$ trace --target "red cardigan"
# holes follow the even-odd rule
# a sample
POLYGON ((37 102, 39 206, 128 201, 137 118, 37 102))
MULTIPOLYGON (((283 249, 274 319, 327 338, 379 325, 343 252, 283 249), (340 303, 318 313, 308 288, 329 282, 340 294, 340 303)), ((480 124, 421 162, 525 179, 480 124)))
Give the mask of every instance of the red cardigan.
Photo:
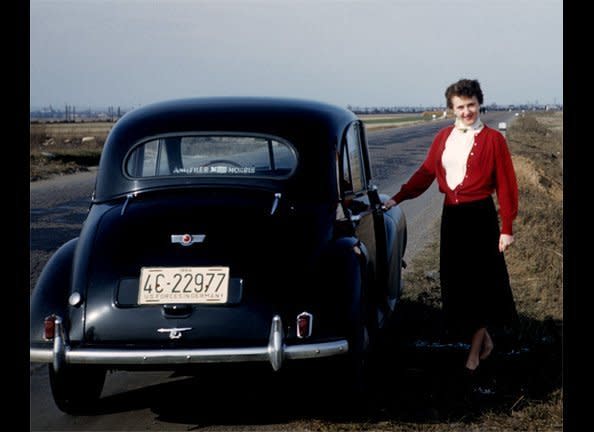
POLYGON ((501 133, 485 125, 481 131, 476 135, 474 143, 468 158, 465 178, 454 190, 450 189, 446 181, 444 168, 441 161, 446 141, 454 126, 444 128, 437 133, 422 165, 392 198, 397 203, 419 196, 437 179, 439 190, 445 194, 445 205, 454 205, 486 198, 496 191, 499 205, 499 212, 501 220, 501 233, 513 235, 512 224, 518 210, 518 191, 516 178, 509 150, 505 139, 501 133))

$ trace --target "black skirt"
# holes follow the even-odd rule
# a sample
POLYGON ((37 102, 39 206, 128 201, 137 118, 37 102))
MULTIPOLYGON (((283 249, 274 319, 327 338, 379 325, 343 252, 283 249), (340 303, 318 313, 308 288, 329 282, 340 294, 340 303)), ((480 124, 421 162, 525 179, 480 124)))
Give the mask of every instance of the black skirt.
POLYGON ((513 330, 517 322, 517 315, 504 256, 498 249, 500 231, 497 214, 492 197, 476 201, 455 205, 444 205, 441 224, 440 263, 440 271, 442 302, 446 329, 450 336, 467 339, 479 328, 486 327, 492 335, 513 330))

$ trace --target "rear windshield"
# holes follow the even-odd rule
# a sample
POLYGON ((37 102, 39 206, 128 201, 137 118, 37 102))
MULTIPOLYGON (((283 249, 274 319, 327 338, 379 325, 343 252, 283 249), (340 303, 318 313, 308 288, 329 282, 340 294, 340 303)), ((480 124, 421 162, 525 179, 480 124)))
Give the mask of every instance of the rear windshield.
POLYGON ((133 149, 126 160, 125 168, 127 176, 139 178, 171 176, 222 176, 287 177, 296 169, 297 159, 295 151, 289 143, 278 138, 235 135, 207 134, 209 135, 192 135, 159 137, 142 143, 133 149))

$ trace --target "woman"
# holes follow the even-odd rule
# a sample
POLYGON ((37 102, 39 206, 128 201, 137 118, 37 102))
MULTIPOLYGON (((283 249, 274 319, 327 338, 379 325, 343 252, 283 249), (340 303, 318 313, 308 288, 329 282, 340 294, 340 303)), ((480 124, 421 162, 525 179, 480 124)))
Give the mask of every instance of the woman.
POLYGON ((405 200, 419 196, 437 179, 440 192, 445 194, 441 225, 440 260, 440 278, 443 310, 446 326, 449 332, 470 341, 470 348, 465 364, 466 371, 471 375, 483 360, 488 358, 494 347, 492 331, 504 328, 515 320, 516 312, 503 253, 514 241, 512 226, 518 207, 518 193, 515 173, 506 141, 502 134, 481 122, 479 114, 484 99, 478 80, 461 79, 447 88, 445 94, 447 105, 455 114, 455 123, 440 130, 435 137, 424 162, 397 194, 383 204, 389 208, 405 200), (501 225, 501 231, 492 195, 495 191, 497 195, 501 225))

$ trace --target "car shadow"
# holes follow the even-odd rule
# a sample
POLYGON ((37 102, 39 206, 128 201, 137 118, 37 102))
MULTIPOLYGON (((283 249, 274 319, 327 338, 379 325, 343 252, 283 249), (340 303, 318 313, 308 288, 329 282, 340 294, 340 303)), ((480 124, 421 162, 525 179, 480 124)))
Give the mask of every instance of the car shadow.
POLYGON ((402 305, 399 318, 392 323, 379 343, 376 356, 372 360, 372 378, 369 392, 359 398, 342 391, 340 384, 326 368, 314 372, 305 365, 283 367, 280 372, 273 372, 269 366, 236 365, 232 368, 212 366, 195 376, 179 377, 175 380, 102 398, 96 414, 103 414, 149 408, 160 422, 205 426, 214 425, 264 425, 303 421, 351 423, 410 422, 420 423, 445 421, 472 422, 485 413, 510 413, 533 399, 545 400, 562 387, 561 372, 561 323, 552 320, 540 322, 520 316, 521 327, 530 331, 533 339, 521 338, 513 343, 500 343, 489 360, 484 362, 481 373, 474 379, 474 387, 488 387, 487 391, 480 393, 471 390, 463 370, 467 346, 459 342, 445 340, 441 334, 441 311, 421 303, 410 302, 402 305))

